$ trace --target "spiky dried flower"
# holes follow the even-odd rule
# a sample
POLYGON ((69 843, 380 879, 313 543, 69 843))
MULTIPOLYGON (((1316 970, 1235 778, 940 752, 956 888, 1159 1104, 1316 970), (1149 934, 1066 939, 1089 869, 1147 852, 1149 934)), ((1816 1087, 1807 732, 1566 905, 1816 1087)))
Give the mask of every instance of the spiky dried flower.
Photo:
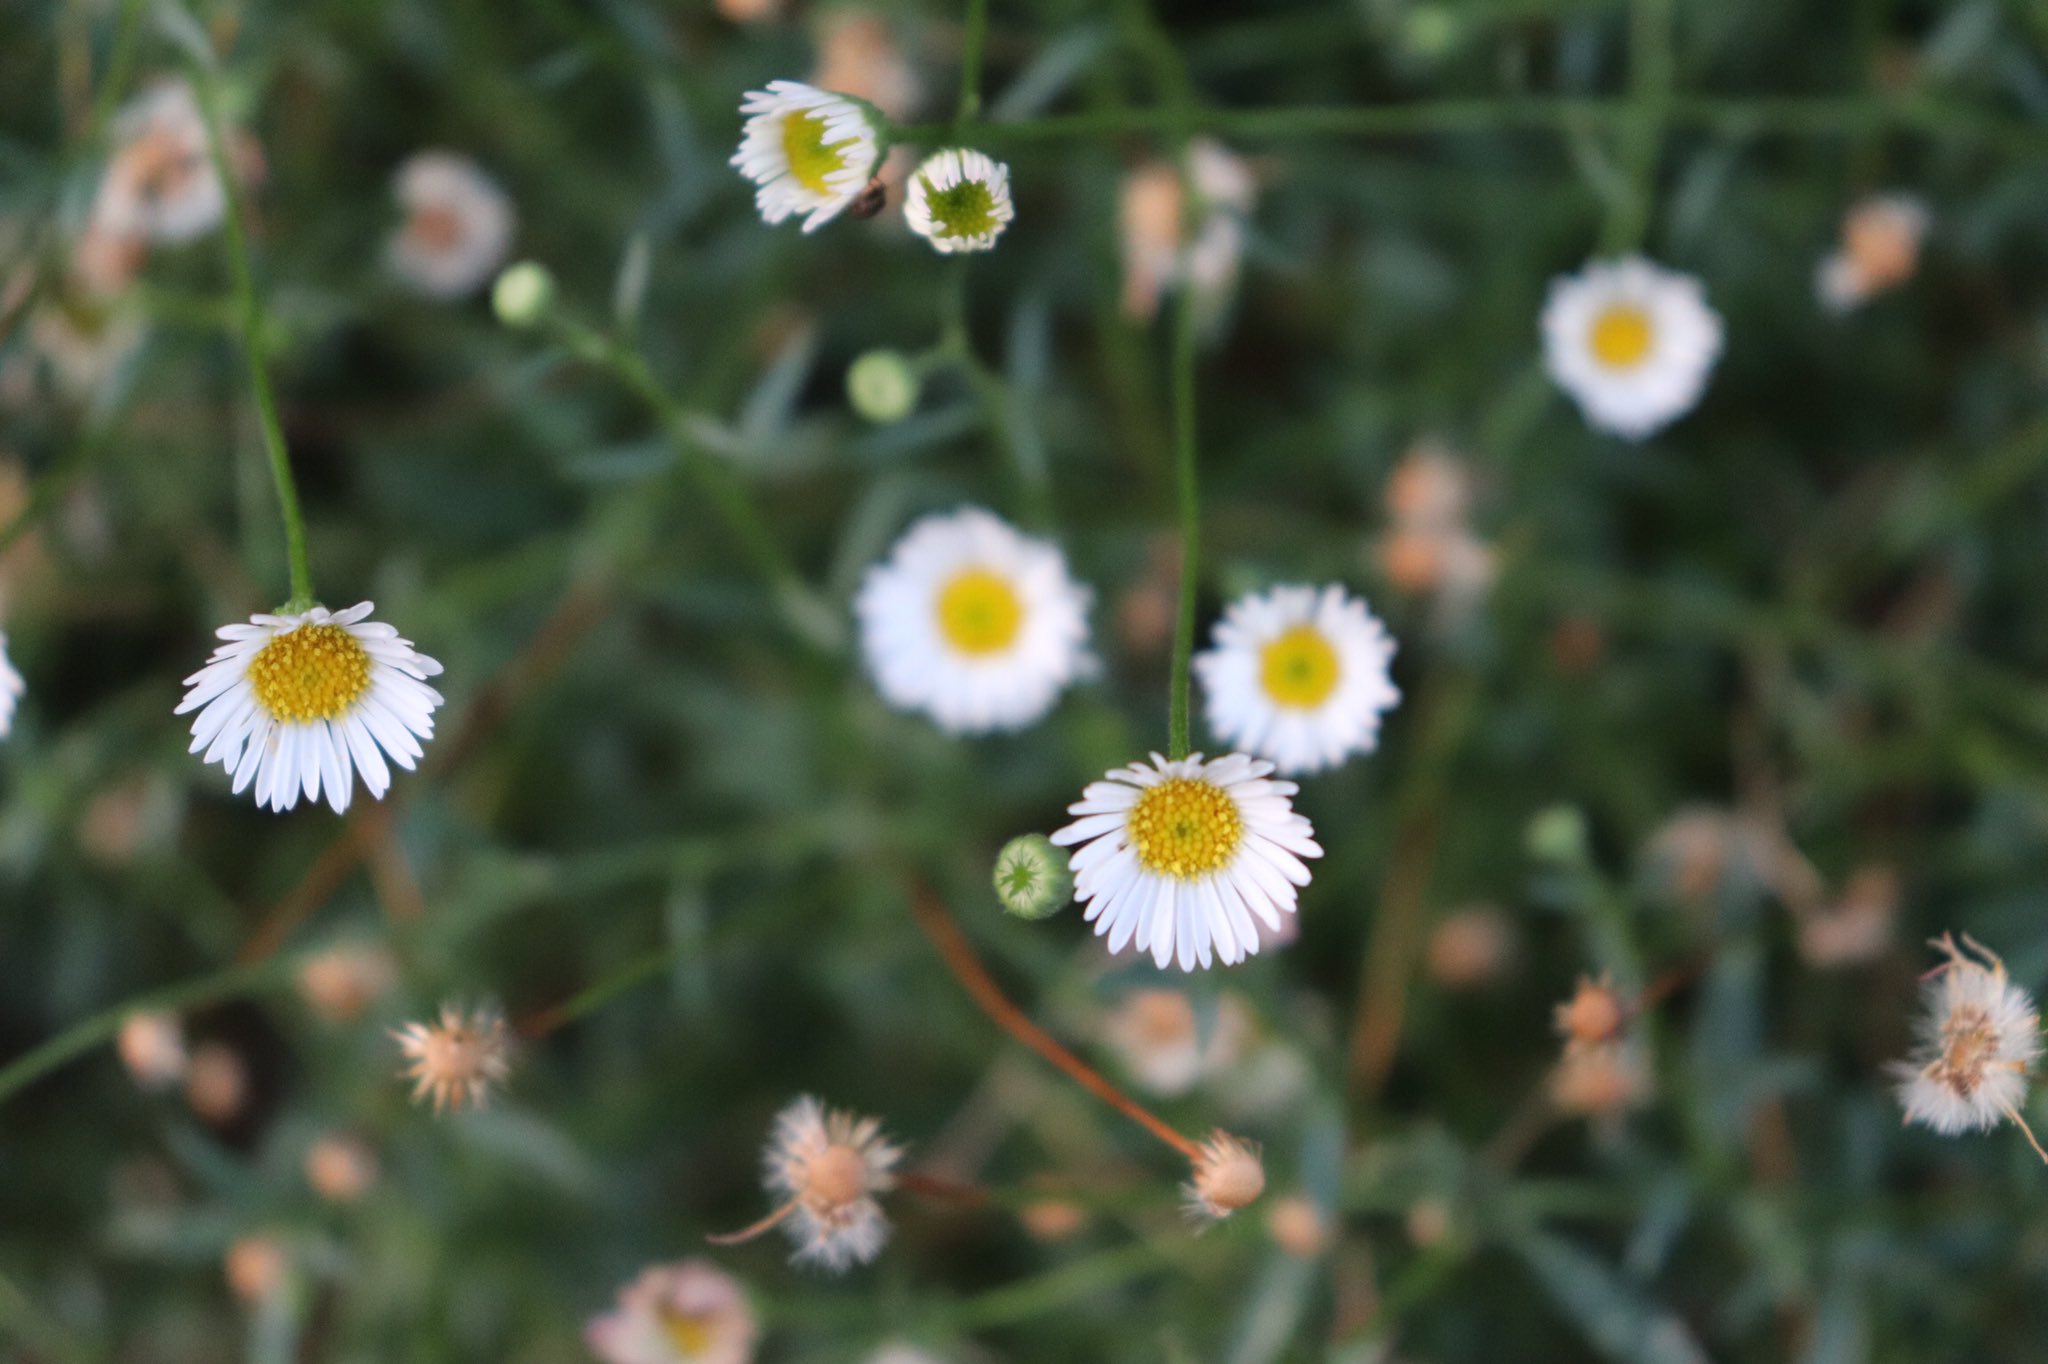
POLYGON ((477 1009, 466 1014, 452 1005, 444 1005, 437 1024, 413 1022, 391 1032, 409 1063, 401 1074, 414 1082, 413 1100, 431 1099, 436 1114, 466 1106, 481 1108, 487 1105, 491 1086, 502 1083, 510 1073, 511 1034, 501 1015, 491 1009, 477 1009))
POLYGON ((1185 1211, 1197 1221, 1219 1221, 1255 1202, 1265 1189, 1265 1175, 1258 1147, 1219 1130, 1203 1143, 1193 1163, 1192 1179, 1183 1189, 1185 1211))
POLYGON ((2002 959, 1966 935, 1958 942, 1946 932, 1929 944, 1948 958, 1925 976, 1924 1014, 1920 1022, 1918 1044, 1907 1062, 1894 1067, 1905 1121, 1921 1123, 1944 1135, 1988 1129, 2007 1119, 2019 1127, 2045 1162, 2048 1156, 2020 1114, 2042 1046, 2039 1015, 2028 992, 2010 981, 2002 959))

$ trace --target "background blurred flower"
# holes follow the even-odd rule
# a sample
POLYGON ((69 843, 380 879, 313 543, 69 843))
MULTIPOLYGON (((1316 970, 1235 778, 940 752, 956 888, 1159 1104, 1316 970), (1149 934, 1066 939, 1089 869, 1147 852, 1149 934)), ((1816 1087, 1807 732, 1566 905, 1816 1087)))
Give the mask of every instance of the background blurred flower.
POLYGON ((1636 256, 1619 260, 1589 262, 1579 274, 1554 279, 1541 318, 1546 365, 1552 378, 1576 401, 1590 425, 1630 439, 1643 439, 1689 411, 1698 401, 1722 349, 1722 320, 1708 305, 1700 282, 1636 256))
POLYGON ((473 293, 492 278, 509 254, 514 228, 514 210, 504 191, 472 159, 449 151, 431 150, 413 154, 394 176, 394 192, 403 213, 403 222, 390 239, 386 252, 393 270, 407 285, 432 298, 453 299, 473 293))
POLYGON ((584 1336, 589 1347, 606 1364, 745 1364, 752 1359, 759 1328, 740 1282, 708 1261, 690 1258, 670 1265, 650 1266, 619 1292, 617 1308, 589 1322, 584 1336))

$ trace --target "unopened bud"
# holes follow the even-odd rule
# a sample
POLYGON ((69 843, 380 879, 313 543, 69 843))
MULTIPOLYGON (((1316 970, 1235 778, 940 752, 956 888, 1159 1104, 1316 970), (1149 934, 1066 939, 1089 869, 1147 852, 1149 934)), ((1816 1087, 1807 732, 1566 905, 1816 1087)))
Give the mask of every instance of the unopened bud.
POLYGON ((918 401, 920 388, 919 376, 910 361, 898 351, 882 349, 868 351, 857 357, 847 371, 846 382, 848 398, 855 411, 871 422, 884 425, 901 421, 913 411, 918 401))
POLYGON ((1005 845, 996 859, 993 877, 994 887, 1006 913, 1029 921, 1048 918, 1071 900, 1073 884, 1066 856, 1044 836, 1036 833, 1017 836, 1005 845))
POLYGON ((509 328, 528 328, 538 323, 552 305, 554 290, 554 278, 545 267, 533 261, 520 261, 507 268, 499 275, 492 292, 493 308, 500 321, 509 328))
POLYGON ((1525 843, 1531 856, 1543 861, 1565 864, 1576 864, 1584 861, 1588 852, 1588 834, 1584 814, 1574 806, 1559 804, 1542 809, 1530 821, 1525 830, 1525 843))

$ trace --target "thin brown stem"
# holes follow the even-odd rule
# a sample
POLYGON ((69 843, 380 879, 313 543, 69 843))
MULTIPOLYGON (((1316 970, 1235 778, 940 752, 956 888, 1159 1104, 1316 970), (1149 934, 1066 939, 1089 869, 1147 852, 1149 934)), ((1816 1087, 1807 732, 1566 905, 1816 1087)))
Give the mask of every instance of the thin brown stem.
POLYGON ((1036 1025, 1004 995, 936 896, 921 884, 912 888, 911 907, 919 926, 937 950, 945 964, 979 1006, 998 1025, 1100 1099, 1128 1117, 1192 1163, 1200 1159, 1201 1147, 1152 1114, 1036 1025))
POLYGON ((721 1246, 737 1245, 754 1239, 773 1229, 795 1212, 800 1206, 800 1200, 791 1199, 762 1219, 737 1232, 718 1234, 706 1234, 706 1243, 721 1246))
POLYGON ((2006 1117, 2020 1129, 2033 1150, 2042 1160, 2044 1164, 2048 1164, 2048 1151, 2044 1149, 2029 1125, 2013 1106, 2007 1104, 2003 1110, 2006 1117))

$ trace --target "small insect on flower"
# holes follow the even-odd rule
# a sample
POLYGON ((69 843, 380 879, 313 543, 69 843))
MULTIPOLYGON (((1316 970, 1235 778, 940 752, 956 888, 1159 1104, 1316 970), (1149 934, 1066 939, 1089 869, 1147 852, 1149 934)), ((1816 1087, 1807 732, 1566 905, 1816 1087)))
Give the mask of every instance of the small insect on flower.
POLYGON ((884 150, 881 126, 870 106, 855 98, 790 80, 772 81, 766 90, 749 92, 740 108, 748 116, 740 146, 730 162, 757 187, 755 203, 764 221, 774 226, 795 214, 804 214, 803 231, 812 233, 857 202, 874 175, 884 150))
POLYGON ((452 152, 432 150, 415 153, 397 171, 392 186, 405 218, 387 245, 387 257, 394 274, 419 293, 436 299, 455 299, 470 294, 491 278, 508 256, 515 225, 514 209, 504 191, 472 159, 452 152))
POLYGON ((10 734, 17 706, 26 690, 25 680, 14 666, 8 653, 6 635, 0 631, 0 738, 5 738, 10 734))
POLYGON ((905 204, 905 216, 910 228, 943 254, 992 250, 997 240, 1016 215, 1009 188, 1009 167, 976 150, 948 149, 937 152, 921 163, 910 177, 905 204))
POLYGON ((1233 601, 1215 628, 1212 647, 1192 660, 1210 729, 1238 749, 1271 760, 1282 776, 1318 772, 1376 748, 1381 719, 1401 698, 1388 673, 1397 646, 1365 602, 1335 584, 1322 587, 1282 586, 1233 601))
POLYGON ((875 1196, 895 1188, 894 1168, 903 1155, 902 1149, 883 1138, 879 1119, 826 1108, 816 1098, 804 1095, 779 1112, 764 1157, 764 1183, 769 1191, 784 1201, 767 1217, 740 1232, 706 1238, 713 1244, 728 1245, 750 1240, 781 1224, 797 1247, 792 1262, 813 1263, 834 1274, 874 1259, 888 1239, 890 1226, 875 1196))
POLYGON ((1846 312, 1909 281, 1918 268, 1921 246, 1931 220, 1926 205, 1908 195, 1872 195, 1852 206, 1843 222, 1840 248, 1823 259, 1816 272, 1816 292, 1822 304, 1833 312, 1846 312))
POLYGON ((2016 1124, 2045 1162, 2048 1157, 2020 1113, 2042 1045, 2039 1017, 2029 993, 2011 982, 2001 959, 1965 934, 1959 947, 1953 935, 1945 934, 1929 944, 1948 958, 1925 976, 1924 1013, 1918 1029, 1918 1044, 1908 1061, 1893 1067, 1906 1123, 1919 1122, 1946 1136, 1991 1128, 2002 1119, 2016 1124))
POLYGON ((479 1009, 466 1013, 452 1006, 444 1006, 437 1024, 413 1022, 391 1031, 408 1063, 400 1074, 414 1083, 413 1100, 431 1099, 436 1114, 465 1107, 482 1108, 487 1105, 491 1086, 504 1083, 511 1069, 511 1038, 503 1018, 493 1010, 479 1009))
POLYGON ((1698 401, 1723 345, 1722 321, 1707 303, 1698 279, 1669 271, 1641 257, 1591 262, 1578 274, 1554 279, 1541 319, 1547 368, 1553 380, 1576 401, 1589 424, 1625 438, 1643 439, 1690 410, 1698 401))
POLYGON ((616 1309, 587 1323, 584 1335, 588 1348, 606 1364, 746 1364, 753 1357, 758 1331, 756 1318, 740 1282, 708 1261, 694 1258, 671 1264, 648 1267, 618 1293, 616 1309))
POLYGON ((1194 1161, 1191 1181, 1183 1187, 1185 1212, 1196 1221, 1219 1221, 1255 1202, 1265 1189, 1265 1175, 1258 1147, 1218 1130, 1202 1145, 1194 1161))
POLYGON ((1322 856, 1309 821, 1291 807, 1295 784, 1271 779, 1273 763, 1236 753, 1208 762, 1199 753, 1175 762, 1155 753, 1150 761, 1111 771, 1084 789, 1081 800, 1067 808, 1076 820, 1050 836, 1055 845, 1071 846, 1076 897, 1088 905, 1085 915, 1114 954, 1131 945, 1150 951, 1159 969, 1177 959, 1182 971, 1241 961, 1261 946, 1254 915, 1274 932, 1296 909, 1297 891, 1311 880, 1303 859, 1322 856))
POLYGON ((884 700, 897 709, 924 713, 949 734, 967 735, 1020 729, 1044 717, 1064 689, 1093 667, 1086 616, 1092 593, 1071 578, 1062 552, 1050 542, 1026 536, 985 510, 965 508, 953 513, 927 516, 915 523, 894 546, 887 560, 868 568, 854 603, 867 667, 884 700))
POLYGON ((310 802, 325 798, 336 814, 347 810, 357 772, 373 797, 381 799, 391 783, 386 757, 408 771, 423 754, 419 741, 433 737, 432 714, 444 698, 422 680, 442 672, 440 663, 420 653, 389 624, 368 620, 374 606, 368 601, 337 613, 318 606, 297 614, 260 614, 217 631, 225 642, 185 684, 190 688, 174 713, 197 711, 190 751, 232 773, 234 794, 253 786, 257 803, 279 812, 294 808, 302 794, 310 802))

